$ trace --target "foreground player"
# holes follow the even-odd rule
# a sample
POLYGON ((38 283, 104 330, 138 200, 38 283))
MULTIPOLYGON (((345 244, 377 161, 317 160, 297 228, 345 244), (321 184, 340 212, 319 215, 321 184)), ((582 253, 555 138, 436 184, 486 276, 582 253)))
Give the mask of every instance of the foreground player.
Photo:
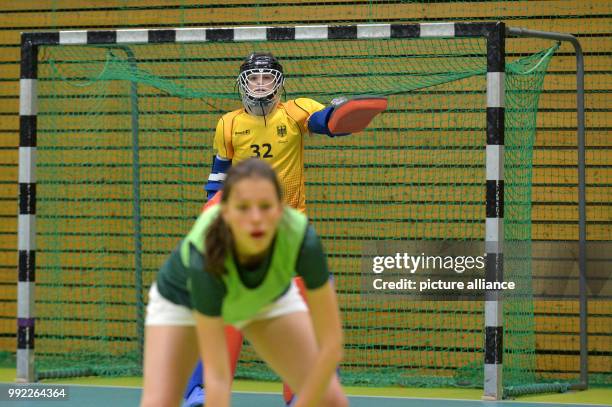
MULTIPOLYGON (((222 186, 227 171, 231 166, 251 157, 258 157, 268 162, 276 171, 281 181, 285 203, 303 212, 306 208, 303 153, 304 135, 311 133, 325 134, 331 137, 345 135, 363 130, 374 116, 386 108, 386 98, 360 98, 335 100, 328 108, 312 99, 302 98, 281 102, 280 97, 284 82, 283 67, 273 55, 268 53, 251 53, 241 64, 237 81, 244 108, 226 114, 218 121, 214 141, 215 156, 206 188, 209 202, 222 186)), ((185 407, 194 407, 202 404, 204 400, 202 389, 202 367, 200 363, 193 374, 185 394, 185 407)), ((234 371, 242 344, 242 337, 229 327, 227 334, 232 371, 234 371)), ((285 386, 284 395, 287 405, 292 399, 291 391, 285 386)))
POLYGON ((189 233, 160 270, 150 292, 146 319, 143 406, 169 406, 178 404, 189 373, 197 358, 193 351, 198 345, 204 362, 206 381, 207 405, 218 407, 229 406, 232 379, 224 330, 225 324, 231 324, 242 331, 258 353, 297 393, 295 407, 314 406, 347 406, 348 402, 341 389, 335 370, 342 356, 342 334, 338 307, 320 240, 303 214, 282 204, 280 187, 273 170, 263 160, 251 159, 234 166, 228 173, 221 202, 202 213, 189 233), (297 274, 304 279, 310 304, 310 313, 291 278, 297 274))

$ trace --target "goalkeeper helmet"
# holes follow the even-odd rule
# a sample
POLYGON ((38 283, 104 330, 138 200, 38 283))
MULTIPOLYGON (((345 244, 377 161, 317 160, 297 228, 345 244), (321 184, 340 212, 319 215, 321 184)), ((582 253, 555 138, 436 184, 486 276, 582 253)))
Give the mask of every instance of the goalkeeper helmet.
POLYGON ((266 116, 275 108, 280 99, 280 90, 284 83, 284 78, 282 65, 278 61, 271 53, 253 52, 246 57, 240 67, 240 72, 237 80, 244 107, 248 113, 259 116, 266 116))

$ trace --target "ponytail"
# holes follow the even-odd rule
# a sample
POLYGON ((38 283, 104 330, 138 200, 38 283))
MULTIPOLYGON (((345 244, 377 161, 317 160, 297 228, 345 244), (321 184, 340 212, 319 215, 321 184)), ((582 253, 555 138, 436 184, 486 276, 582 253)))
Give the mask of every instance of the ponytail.
POLYGON ((206 271, 220 278, 225 272, 224 264, 228 249, 231 250, 232 244, 232 235, 228 226, 221 215, 220 213, 217 218, 213 221, 207 229, 205 239, 206 271))

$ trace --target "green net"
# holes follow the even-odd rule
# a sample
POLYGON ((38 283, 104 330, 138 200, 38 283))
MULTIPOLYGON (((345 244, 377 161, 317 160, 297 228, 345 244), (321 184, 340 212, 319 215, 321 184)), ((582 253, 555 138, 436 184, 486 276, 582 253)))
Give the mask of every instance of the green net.
MULTIPOLYGON (((390 385, 447 385, 481 387, 483 382, 484 304, 480 301, 371 302, 360 295, 360 257, 364 242, 415 240, 484 241, 485 225, 486 44, 481 39, 436 39, 177 44, 118 46, 58 46, 41 48, 39 66, 39 100, 37 186, 37 286, 36 367, 41 377, 87 374, 130 374, 140 371, 143 309, 147 289, 167 255, 189 229, 206 198, 202 188, 211 168, 213 131, 221 114, 240 107, 235 81, 239 61, 252 50, 273 52, 282 62, 286 73, 286 99, 309 97, 324 103, 340 95, 372 94, 389 96, 389 107, 365 132, 340 139, 316 135, 305 135, 307 211, 324 242, 338 292, 346 338, 345 356, 340 373, 345 384, 390 385)), ((531 242, 532 184, 540 181, 532 165, 538 101, 546 69, 556 46, 533 55, 506 58, 505 240, 531 242)), ((504 384, 511 387, 537 382, 534 309, 531 291, 531 266, 517 255, 505 264, 506 277, 522 282, 523 298, 504 303, 504 384)), ((248 346, 242 354, 237 376, 261 379, 275 378, 248 346)))

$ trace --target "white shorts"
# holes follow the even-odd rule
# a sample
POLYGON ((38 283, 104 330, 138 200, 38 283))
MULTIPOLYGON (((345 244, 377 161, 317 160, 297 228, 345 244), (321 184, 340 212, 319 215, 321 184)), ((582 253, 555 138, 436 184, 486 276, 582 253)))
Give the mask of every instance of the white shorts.
POLYGON ((149 290, 148 299, 148 304, 146 309, 145 326, 195 326, 195 319, 192 310, 184 306, 176 304, 163 297, 158 290, 155 281, 149 290))
MULTIPOLYGON (((145 326, 195 326, 195 319, 192 310, 184 306, 175 304, 162 296, 154 283, 151 287, 149 293, 149 300, 146 311, 145 326)), ((241 329, 253 321, 273 318, 296 312, 308 312, 307 306, 300 294, 297 286, 293 280, 288 291, 274 302, 264 307, 255 315, 250 319, 231 324, 238 329, 241 329)))

